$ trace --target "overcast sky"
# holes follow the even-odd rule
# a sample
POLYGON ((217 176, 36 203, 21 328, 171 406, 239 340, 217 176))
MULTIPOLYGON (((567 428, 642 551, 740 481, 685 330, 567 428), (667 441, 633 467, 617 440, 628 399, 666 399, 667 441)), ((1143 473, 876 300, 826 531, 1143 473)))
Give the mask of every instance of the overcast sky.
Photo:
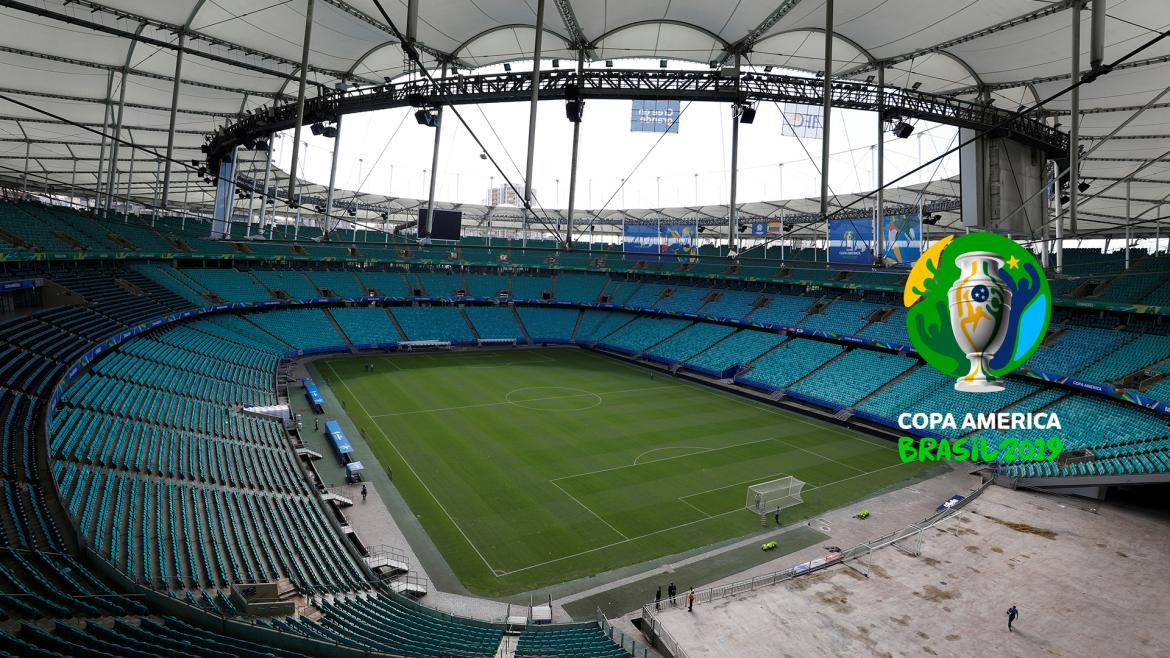
MULTIPOLYGON (((683 103, 678 134, 630 132, 631 101, 589 100, 581 128, 577 208, 639 208, 728 203, 731 141, 731 107, 722 103, 683 103)), ((336 187, 403 197, 427 198, 434 131, 417 123, 410 108, 345 116, 343 122, 336 187)), ((775 104, 760 104, 755 122, 740 129, 738 203, 819 196, 819 169, 822 141, 782 136, 783 117, 775 104)), ((444 118, 436 199, 443 201, 483 204, 490 184, 502 185, 500 174, 483 158, 473 138, 448 107, 444 118)), ((836 109, 832 112, 830 186, 837 194, 873 190, 874 171, 872 151, 877 135, 875 113, 836 109)), ((539 103, 533 182, 540 206, 566 208, 573 126, 565 117, 563 100, 539 103)), ((457 108, 514 185, 522 191, 528 127, 528 103, 463 105, 457 108)), ((886 180, 891 180, 919 165, 919 152, 925 161, 954 146, 956 129, 917 120, 914 134, 904 141, 886 133, 886 180)), ((302 132, 301 174, 310 181, 327 186, 334 140, 302 132)), ((958 175, 958 157, 951 156, 900 185, 958 175)), ((291 130, 275 144, 275 161, 287 171, 291 157, 291 130)), ((482 72, 502 70, 498 65, 482 72)))

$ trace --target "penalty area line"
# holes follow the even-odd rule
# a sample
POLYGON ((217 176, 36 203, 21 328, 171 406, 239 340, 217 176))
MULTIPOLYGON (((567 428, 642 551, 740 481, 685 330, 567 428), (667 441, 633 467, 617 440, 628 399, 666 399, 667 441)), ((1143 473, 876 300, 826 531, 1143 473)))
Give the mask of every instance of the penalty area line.
MULTIPOLYGON (((600 546, 513 570, 501 572, 499 576, 506 576, 526 571, 614 547, 622 544, 693 525, 732 514, 747 511, 745 507, 741 506, 734 509, 678 525, 654 531, 627 539, 600 546)), ((915 462, 899 462, 891 465, 806 489, 802 493, 832 486, 844 482, 915 462)))

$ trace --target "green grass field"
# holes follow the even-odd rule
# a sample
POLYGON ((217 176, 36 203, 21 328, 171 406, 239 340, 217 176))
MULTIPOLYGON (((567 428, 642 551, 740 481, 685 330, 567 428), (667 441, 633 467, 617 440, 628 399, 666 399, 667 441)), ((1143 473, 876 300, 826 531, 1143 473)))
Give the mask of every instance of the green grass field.
POLYGON ((315 365, 359 428, 419 520, 464 585, 474 593, 495 596, 517 593, 761 531, 759 517, 744 509, 747 485, 792 475, 805 481, 804 504, 784 512, 784 523, 813 516, 922 474, 926 465, 899 463, 893 444, 770 406, 581 350, 565 348, 391 355, 325 360, 315 365), (364 364, 373 360, 374 373, 364 372, 364 364))

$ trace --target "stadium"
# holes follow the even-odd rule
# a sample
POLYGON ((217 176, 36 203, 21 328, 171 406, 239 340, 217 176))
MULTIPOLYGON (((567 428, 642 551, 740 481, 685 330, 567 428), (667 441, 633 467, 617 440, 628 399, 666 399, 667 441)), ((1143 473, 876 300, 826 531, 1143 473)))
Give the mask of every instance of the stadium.
POLYGON ((1167 656, 1170 538, 1170 235, 1161 224, 1170 195, 1170 11, 1161 0, 874 1, 294 0, 0 0, 0 656, 638 657, 908 655, 1167 656))

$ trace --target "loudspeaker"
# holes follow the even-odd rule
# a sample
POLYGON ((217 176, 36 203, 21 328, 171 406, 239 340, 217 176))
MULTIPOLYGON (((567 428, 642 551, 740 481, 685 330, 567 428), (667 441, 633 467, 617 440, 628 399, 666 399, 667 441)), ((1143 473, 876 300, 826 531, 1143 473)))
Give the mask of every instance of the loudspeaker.
POLYGON ((566 116, 569 121, 575 123, 580 123, 583 117, 584 101, 579 99, 577 100, 571 100, 567 101, 565 106, 566 116))

